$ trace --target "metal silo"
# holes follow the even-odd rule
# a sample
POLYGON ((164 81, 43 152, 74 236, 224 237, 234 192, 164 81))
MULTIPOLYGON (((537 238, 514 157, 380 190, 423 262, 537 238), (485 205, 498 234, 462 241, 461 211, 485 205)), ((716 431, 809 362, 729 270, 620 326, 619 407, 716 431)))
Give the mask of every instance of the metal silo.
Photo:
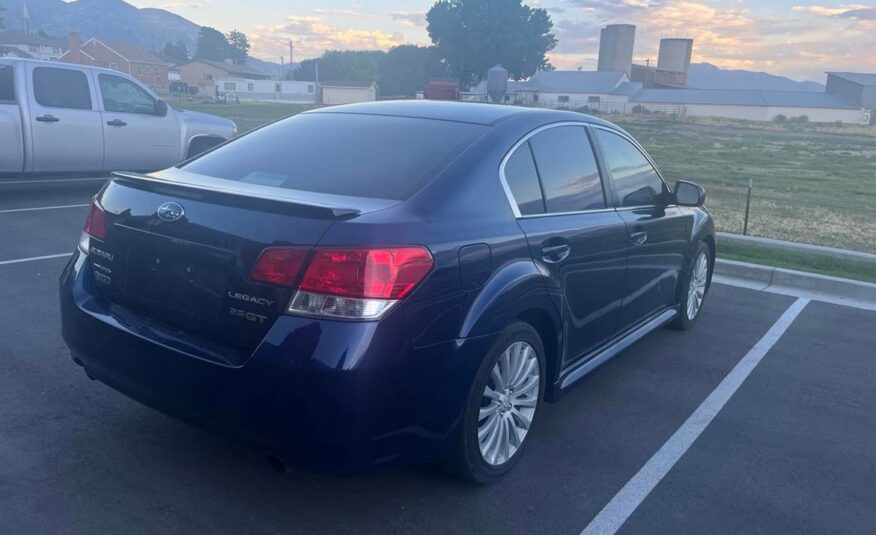
POLYGON ((625 24, 615 24, 607 26, 601 30, 598 60, 598 71, 621 71, 630 74, 635 40, 635 25, 625 24))
POLYGON ((503 102, 507 91, 508 70, 500 65, 496 65, 487 71, 487 93, 493 103, 498 103, 503 102))
POLYGON ((679 38, 665 38, 660 41, 657 69, 677 73, 683 73, 686 75, 690 67, 693 44, 693 39, 679 38))

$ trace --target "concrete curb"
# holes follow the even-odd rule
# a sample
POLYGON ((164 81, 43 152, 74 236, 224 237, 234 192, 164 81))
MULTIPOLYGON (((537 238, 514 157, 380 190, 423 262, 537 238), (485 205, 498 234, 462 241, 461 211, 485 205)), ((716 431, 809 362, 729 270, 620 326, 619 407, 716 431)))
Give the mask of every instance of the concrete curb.
POLYGON ((756 245, 784 250, 817 255, 834 258, 876 264, 876 254, 829 247, 758 237, 741 235, 723 232, 717 232, 718 243, 725 242, 752 245, 756 245))
POLYGON ((790 295, 870 310, 876 310, 876 284, 774 267, 721 259, 717 259, 714 276, 715 282, 786 295, 790 295))

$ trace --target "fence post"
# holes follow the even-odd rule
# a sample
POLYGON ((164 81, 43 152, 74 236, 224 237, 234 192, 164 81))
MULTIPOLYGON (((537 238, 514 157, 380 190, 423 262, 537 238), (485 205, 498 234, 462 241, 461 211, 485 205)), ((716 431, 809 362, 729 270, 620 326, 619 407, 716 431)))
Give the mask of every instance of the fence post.
POLYGON ((745 212, 744 217, 743 235, 748 235, 748 228, 750 209, 753 181, 752 179, 749 179, 747 189, 747 195, 745 212))

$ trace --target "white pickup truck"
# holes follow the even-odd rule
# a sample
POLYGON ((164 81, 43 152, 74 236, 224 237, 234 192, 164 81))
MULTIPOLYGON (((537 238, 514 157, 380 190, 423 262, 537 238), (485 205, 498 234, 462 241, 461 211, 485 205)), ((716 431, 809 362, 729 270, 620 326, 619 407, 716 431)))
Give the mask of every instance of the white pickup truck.
POLYGON ((63 63, 0 58, 0 174, 111 171, 119 170, 148 171, 168 168, 236 135, 236 125, 231 121, 210 115, 173 109, 139 81, 123 73, 105 69, 63 63))

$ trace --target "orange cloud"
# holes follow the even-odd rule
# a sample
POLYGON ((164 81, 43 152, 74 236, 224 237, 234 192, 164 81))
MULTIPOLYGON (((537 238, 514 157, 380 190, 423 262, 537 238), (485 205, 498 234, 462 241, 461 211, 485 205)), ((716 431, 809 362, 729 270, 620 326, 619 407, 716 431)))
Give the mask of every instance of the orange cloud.
POLYGON ((325 50, 338 49, 354 49, 383 50, 405 43, 405 37, 399 32, 389 33, 377 30, 366 30, 351 28, 342 28, 325 23, 320 17, 310 16, 289 16, 284 23, 275 25, 257 25, 248 35, 252 48, 252 55, 258 57, 276 57, 288 54, 288 42, 292 41, 295 49, 296 61, 321 55, 325 50))

